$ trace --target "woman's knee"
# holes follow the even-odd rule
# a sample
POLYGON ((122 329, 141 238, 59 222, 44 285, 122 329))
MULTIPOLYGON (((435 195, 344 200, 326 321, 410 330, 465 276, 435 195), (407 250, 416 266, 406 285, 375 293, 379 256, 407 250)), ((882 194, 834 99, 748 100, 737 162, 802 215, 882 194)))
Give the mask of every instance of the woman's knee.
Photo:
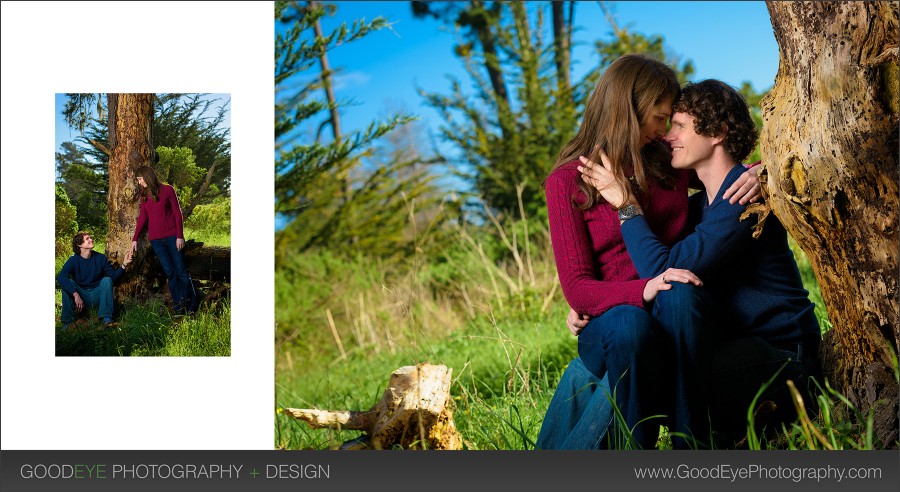
POLYGON ((591 321, 584 331, 592 330, 591 337, 604 345, 608 351, 638 354, 655 345, 658 336, 654 321, 651 315, 643 309, 632 306, 618 306, 591 321))
POLYGON ((692 284, 688 284, 677 282, 672 282, 669 290, 660 291, 657 295, 655 304, 657 308, 666 311, 680 309, 686 309, 701 301, 704 295, 701 287, 696 286, 692 284))

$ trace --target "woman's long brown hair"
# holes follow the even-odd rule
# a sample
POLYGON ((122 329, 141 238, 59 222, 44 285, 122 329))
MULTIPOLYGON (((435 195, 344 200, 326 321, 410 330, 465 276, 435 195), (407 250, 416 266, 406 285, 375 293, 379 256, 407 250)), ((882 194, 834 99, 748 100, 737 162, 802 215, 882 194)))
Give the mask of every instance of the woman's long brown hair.
MULTIPOLYGON (((680 88, 675 72, 663 63, 643 55, 629 54, 617 58, 603 73, 585 108, 582 123, 576 135, 561 151, 550 173, 564 164, 584 156, 595 162, 600 162, 599 149, 603 149, 611 162, 613 175, 626 192, 626 200, 631 198, 633 191, 625 172, 633 168, 635 181, 640 191, 639 200, 644 204, 648 195, 647 177, 650 176, 665 186, 671 186, 674 181, 670 165, 671 155, 664 143, 656 142, 643 145, 641 133, 641 123, 650 113, 654 106, 668 100, 674 102, 679 96, 680 88)), ((577 207, 584 210, 593 206, 598 197, 596 190, 579 179, 577 188, 584 193, 586 201, 573 200, 577 207)))
POLYGON ((147 187, 141 190, 141 194, 146 197, 151 195, 154 201, 159 201, 159 193, 160 183, 154 170, 149 166, 145 165, 135 169, 135 175, 143 178, 147 187))

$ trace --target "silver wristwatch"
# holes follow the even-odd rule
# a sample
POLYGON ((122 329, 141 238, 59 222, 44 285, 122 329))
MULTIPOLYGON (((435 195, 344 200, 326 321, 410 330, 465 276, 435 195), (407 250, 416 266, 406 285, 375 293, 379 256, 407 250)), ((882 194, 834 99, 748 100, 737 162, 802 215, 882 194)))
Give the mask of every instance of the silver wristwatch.
POLYGON ((636 205, 630 204, 625 206, 618 210, 618 218, 621 222, 635 217, 642 214, 642 211, 636 205))

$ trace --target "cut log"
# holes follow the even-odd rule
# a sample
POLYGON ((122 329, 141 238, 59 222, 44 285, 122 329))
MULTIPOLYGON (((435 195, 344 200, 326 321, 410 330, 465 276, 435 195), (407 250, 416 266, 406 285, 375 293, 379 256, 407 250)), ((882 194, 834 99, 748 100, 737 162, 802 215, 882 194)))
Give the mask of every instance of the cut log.
POLYGON ((292 417, 306 422, 313 428, 324 428, 362 430, 366 436, 345 443, 342 449, 391 449, 397 447, 405 449, 461 449, 461 439, 456 429, 452 413, 452 401, 449 394, 452 370, 443 365, 421 364, 414 366, 404 366, 391 373, 390 382, 381 399, 369 411, 340 411, 286 408, 284 412, 292 417))
POLYGON ((198 280, 212 280, 230 282, 230 247, 224 247, 204 246, 203 243, 196 243, 192 246, 192 240, 186 244, 185 251, 185 263, 192 278, 198 280))
MULTIPOLYGON (((204 243, 191 240, 185 242, 184 252, 185 264, 192 279, 197 280, 225 282, 230 284, 230 247, 210 246, 205 246, 204 243)), ((162 281, 161 285, 165 284, 165 274, 153 250, 151 248, 148 253, 152 259, 150 265, 149 276, 162 281)))

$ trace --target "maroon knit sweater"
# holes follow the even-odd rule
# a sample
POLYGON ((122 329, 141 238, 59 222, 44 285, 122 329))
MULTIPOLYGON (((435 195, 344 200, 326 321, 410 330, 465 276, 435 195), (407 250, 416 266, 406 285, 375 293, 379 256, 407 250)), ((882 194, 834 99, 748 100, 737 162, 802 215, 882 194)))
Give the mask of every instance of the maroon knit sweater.
POLYGON ((184 239, 183 228, 183 219, 181 209, 174 188, 169 185, 160 185, 159 192, 159 200, 155 201, 150 197, 144 197, 140 206, 140 210, 136 225, 133 241, 137 241, 139 235, 149 222, 149 231, 148 235, 149 241, 173 236, 184 239))
MULTIPOLYGON (((557 269, 563 293, 570 306, 577 312, 595 317, 618 305, 631 305, 643 308, 643 288, 650 279, 639 279, 622 237, 617 212, 602 199, 588 210, 581 211, 571 202, 574 195, 582 204, 586 198, 576 187, 581 178, 576 166, 581 164, 576 160, 562 165, 550 174, 546 181, 546 190, 551 237, 557 269)), ((651 228, 663 243, 670 246, 683 237, 688 218, 688 200, 687 189, 692 171, 676 171, 676 187, 670 190, 665 189, 648 179, 650 200, 648 206, 642 209, 651 228)))

